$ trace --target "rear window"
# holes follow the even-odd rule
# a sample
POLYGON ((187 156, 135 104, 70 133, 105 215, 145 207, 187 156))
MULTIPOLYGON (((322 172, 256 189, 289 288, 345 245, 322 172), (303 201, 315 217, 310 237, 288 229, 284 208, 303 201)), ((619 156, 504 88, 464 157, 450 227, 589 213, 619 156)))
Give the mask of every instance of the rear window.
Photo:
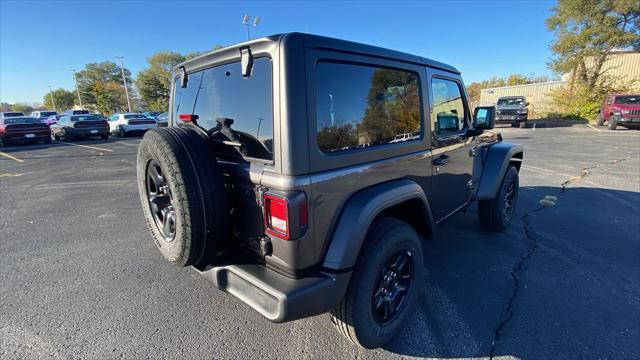
POLYGON ((149 119, 148 117, 142 114, 128 114, 123 116, 125 117, 123 118, 128 119, 149 119))
POLYGON ((71 116, 70 119, 72 122, 79 121, 89 121, 100 120, 100 118, 96 116, 92 115, 88 115, 84 116, 71 116))
POLYGON ((57 112, 40 112, 40 117, 46 117, 54 115, 57 115, 57 112))
POLYGON ((23 124, 40 123, 40 120, 30 117, 20 117, 18 118, 12 118, 6 119, 4 120, 5 124, 23 124))
POLYGON ((88 114, 89 114, 89 111, 87 110, 74 110, 72 111, 73 115, 88 114))
POLYGON ((617 96, 615 100, 616 105, 617 104, 640 104, 640 96, 617 96))
POLYGON ((247 78, 242 77, 240 62, 233 63, 208 69, 189 75, 187 88, 180 88, 179 78, 175 82, 172 116, 176 124, 180 114, 198 115, 198 124, 209 132, 215 140, 230 141, 241 144, 237 149, 244 157, 255 158, 265 160, 273 160, 273 124, 272 101, 272 64, 269 58, 255 58, 251 76, 247 78))
POLYGON ((525 104, 525 99, 523 98, 503 98, 498 100, 497 105, 504 106, 521 106, 525 104))

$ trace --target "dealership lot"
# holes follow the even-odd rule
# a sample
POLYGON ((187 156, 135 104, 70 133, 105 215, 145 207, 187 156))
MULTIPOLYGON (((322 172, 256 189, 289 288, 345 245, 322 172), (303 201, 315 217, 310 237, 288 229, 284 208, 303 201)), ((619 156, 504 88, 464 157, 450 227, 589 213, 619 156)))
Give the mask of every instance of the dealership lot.
POLYGON ((632 358, 640 355, 640 170, 640 131, 624 130, 611 131, 580 125, 571 127, 499 128, 506 140, 525 145, 518 210, 520 217, 505 234, 488 234, 479 228, 474 207, 446 222, 428 244, 427 275, 419 305, 404 331, 385 348, 367 352, 355 348, 334 331, 326 315, 274 326, 237 299, 214 289, 190 269, 178 269, 166 263, 150 241, 140 207, 136 184, 135 163, 138 138, 62 143, 4 148, 0 156, 0 357, 21 358, 185 357, 192 358, 292 358, 485 357, 491 355, 520 358, 632 358), (514 273, 519 285, 515 293, 512 268, 523 265, 514 273))

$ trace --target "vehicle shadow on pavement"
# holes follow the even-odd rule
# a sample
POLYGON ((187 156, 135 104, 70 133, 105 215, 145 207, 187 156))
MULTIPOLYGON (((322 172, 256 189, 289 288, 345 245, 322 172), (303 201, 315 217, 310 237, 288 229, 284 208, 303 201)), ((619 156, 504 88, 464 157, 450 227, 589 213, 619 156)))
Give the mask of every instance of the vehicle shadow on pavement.
POLYGON ((513 356, 517 358, 598 357, 625 358, 640 353, 640 344, 636 341, 640 334, 640 216, 640 193, 597 188, 590 188, 522 187, 520 194, 517 216, 508 230, 502 233, 489 233, 480 228, 475 207, 455 217, 439 228, 435 238, 427 242, 425 263, 428 273, 414 317, 409 317, 406 328, 384 349, 394 353, 420 357, 444 357, 513 356), (542 206, 539 201, 546 196, 556 196, 552 206, 542 206), (522 267, 515 277, 518 283, 517 291, 511 269, 521 262, 522 267))

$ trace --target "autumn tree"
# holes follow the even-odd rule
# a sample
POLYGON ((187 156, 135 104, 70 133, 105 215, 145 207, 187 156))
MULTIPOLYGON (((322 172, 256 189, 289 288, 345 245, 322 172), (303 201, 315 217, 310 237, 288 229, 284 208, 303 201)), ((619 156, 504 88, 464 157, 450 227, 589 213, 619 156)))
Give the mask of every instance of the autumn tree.
POLYGON ((109 114, 117 112, 126 111, 127 108, 125 95, 123 92, 122 85, 115 81, 101 82, 95 82, 90 91, 90 92, 95 100, 95 104, 99 112, 103 114, 109 114))
POLYGON ((640 2, 636 0, 560 0, 553 10, 553 15, 546 20, 547 28, 555 34, 555 39, 551 46, 553 54, 550 65, 551 70, 559 74, 567 74, 571 75, 569 87, 555 92, 552 96, 558 111, 592 120, 597 116, 600 104, 605 94, 612 92, 624 91, 627 86, 619 81, 608 76, 606 65, 608 59, 618 50, 640 49, 640 2))
MULTIPOLYGON (((96 88, 100 89, 111 88, 116 89, 111 85, 105 85, 108 83, 114 83, 119 84, 119 90, 124 96, 124 89, 122 83, 122 77, 120 68, 115 62, 105 61, 100 63, 90 63, 86 65, 83 70, 79 71, 76 75, 78 80, 78 84, 82 98, 83 104, 88 104, 97 106, 97 100, 95 94, 96 85, 101 84, 96 88)), ((129 90, 133 95, 134 91, 130 87, 132 83, 130 71, 125 68, 124 71, 129 90)), ((119 104, 118 108, 126 109, 126 99, 123 95, 123 103, 119 104)))
POLYGON ((171 72, 174 66, 184 61, 186 57, 178 53, 169 51, 163 51, 150 56, 147 60, 149 67, 141 71, 138 75, 135 83, 144 108, 154 111, 167 111, 169 104, 169 98, 171 87, 171 72))
POLYGON ((72 91, 70 91, 60 88, 46 93, 43 97, 43 103, 45 108, 50 109, 56 109, 60 113, 64 111, 73 107, 76 99, 76 94, 72 91), (55 103, 55 108, 52 102, 52 96, 55 103))

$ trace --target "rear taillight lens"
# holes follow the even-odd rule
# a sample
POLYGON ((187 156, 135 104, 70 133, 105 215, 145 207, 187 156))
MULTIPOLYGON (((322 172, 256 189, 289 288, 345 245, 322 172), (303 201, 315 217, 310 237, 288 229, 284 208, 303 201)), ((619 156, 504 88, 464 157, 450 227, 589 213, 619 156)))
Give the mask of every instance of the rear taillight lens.
POLYGON ((275 195, 265 194, 264 199, 265 223, 266 231, 270 234, 286 240, 288 240, 290 235, 289 226, 289 219, 288 202, 286 198, 274 196, 275 195))

